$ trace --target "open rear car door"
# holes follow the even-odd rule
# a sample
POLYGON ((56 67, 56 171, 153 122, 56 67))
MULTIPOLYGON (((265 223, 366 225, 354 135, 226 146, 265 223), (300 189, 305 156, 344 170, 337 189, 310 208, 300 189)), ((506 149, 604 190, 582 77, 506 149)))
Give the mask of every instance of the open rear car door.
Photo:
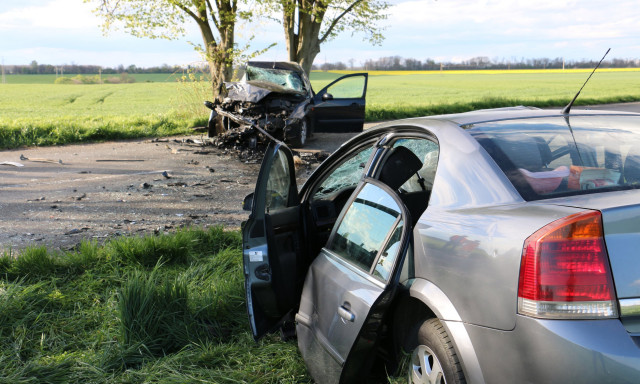
POLYGON ((277 327, 298 304, 306 267, 301 264, 301 232, 300 207, 292 153, 282 142, 272 142, 268 147, 264 157, 253 197, 249 195, 245 201, 245 209, 251 206, 251 213, 248 220, 243 224, 243 259, 247 305, 252 333, 256 340, 277 327))
POLYGON ((367 382, 367 373, 371 370, 383 323, 394 297, 398 293, 401 276, 410 244, 411 222, 405 207, 393 190, 377 180, 366 179, 356 190, 343 210, 326 245, 312 263, 306 278, 298 312, 296 316, 298 344, 308 369, 318 384, 367 382))

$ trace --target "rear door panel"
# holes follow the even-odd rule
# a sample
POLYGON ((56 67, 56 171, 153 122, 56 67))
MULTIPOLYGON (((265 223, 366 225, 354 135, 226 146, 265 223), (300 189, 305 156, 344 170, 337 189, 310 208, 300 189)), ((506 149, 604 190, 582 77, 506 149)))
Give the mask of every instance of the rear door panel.
POLYGON ((357 373, 367 372, 384 314, 396 290, 398 279, 397 272, 407 248, 409 232, 403 228, 407 218, 405 208, 390 189, 381 183, 366 178, 341 214, 327 246, 313 262, 306 279, 297 317, 299 346, 310 371, 319 382, 333 383, 338 382, 353 382, 357 373))

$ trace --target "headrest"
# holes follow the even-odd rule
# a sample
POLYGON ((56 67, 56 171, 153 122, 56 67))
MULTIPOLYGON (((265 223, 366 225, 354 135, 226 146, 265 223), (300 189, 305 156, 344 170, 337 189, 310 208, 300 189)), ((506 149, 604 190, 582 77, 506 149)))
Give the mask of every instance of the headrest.
POLYGON ((624 171, 623 173, 627 184, 636 184, 640 183, 640 156, 636 155, 628 154, 625 160, 624 165, 624 171))
POLYGON ((540 171, 545 166, 541 150, 541 145, 532 137, 522 134, 513 134, 504 138, 496 139, 495 142, 504 153, 510 161, 514 164, 516 168, 522 168, 534 172, 540 171))
POLYGON ((421 169, 423 164, 413 152, 405 147, 399 146, 390 150, 380 173, 379 180, 386 184, 393 189, 396 190, 414 175, 417 171, 421 169))

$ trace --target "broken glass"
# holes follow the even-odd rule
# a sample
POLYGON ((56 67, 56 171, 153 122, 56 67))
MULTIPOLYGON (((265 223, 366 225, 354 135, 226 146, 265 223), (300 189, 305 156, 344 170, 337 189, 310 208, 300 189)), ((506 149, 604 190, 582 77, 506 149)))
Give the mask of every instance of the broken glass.
POLYGON ((300 91, 304 91, 304 84, 298 73, 292 71, 280 69, 270 69, 247 66, 246 71, 246 79, 249 81, 263 81, 273 83, 291 90, 300 91))

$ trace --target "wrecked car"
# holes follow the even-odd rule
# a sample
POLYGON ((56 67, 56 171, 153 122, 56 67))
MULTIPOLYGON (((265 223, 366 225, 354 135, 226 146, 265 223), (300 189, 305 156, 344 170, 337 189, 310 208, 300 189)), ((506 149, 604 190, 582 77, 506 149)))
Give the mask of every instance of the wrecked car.
POLYGON ((209 136, 213 136, 217 133, 235 133, 244 141, 255 144, 260 133, 266 134, 283 141, 294 147, 303 147, 313 132, 360 132, 363 128, 368 74, 360 73, 345 75, 335 80, 318 92, 314 92, 308 77, 299 64, 291 62, 273 62, 249 61, 244 69, 244 74, 239 82, 224 82, 217 100, 213 102, 205 102, 206 106, 212 110, 209 122, 209 136))
POLYGON ((267 148, 254 193, 246 198, 244 206, 252 211, 242 230, 246 297, 251 330, 256 339, 274 330, 297 335, 299 349, 311 375, 317 383, 386 382, 389 375, 402 374, 411 383, 637 383, 640 375, 640 264, 637 251, 640 240, 640 114, 596 111, 564 112, 516 107, 387 122, 352 138, 322 163, 298 191, 292 153, 285 144, 274 142, 267 148))

